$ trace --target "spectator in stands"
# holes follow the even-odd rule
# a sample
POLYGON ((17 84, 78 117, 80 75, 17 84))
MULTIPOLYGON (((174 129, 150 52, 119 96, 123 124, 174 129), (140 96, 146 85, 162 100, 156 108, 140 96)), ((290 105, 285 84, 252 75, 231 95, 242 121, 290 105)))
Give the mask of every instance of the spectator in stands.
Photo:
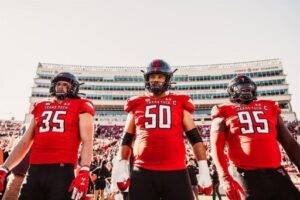
POLYGON ((227 196, 231 200, 240 200, 242 195, 249 199, 300 199, 300 194, 297 188, 293 184, 289 176, 280 164, 281 160, 281 156, 278 141, 279 141, 294 164, 300 169, 300 146, 293 138, 286 127, 280 115, 280 108, 274 101, 268 100, 256 100, 256 84, 248 77, 244 75, 237 75, 229 84, 227 89, 231 103, 215 106, 212 111, 211 140, 212 156, 218 172, 220 180, 227 196), (225 143, 228 147, 228 157, 237 168, 241 184, 234 180, 228 170, 228 164, 224 153, 225 143))
POLYGON ((217 199, 216 198, 217 195, 219 200, 223 199, 221 197, 221 195, 219 191, 219 187, 220 183, 216 168, 216 167, 213 163, 211 166, 211 171, 210 169, 212 181, 213 186, 212 190, 213 188, 212 196, 213 200, 217 199))
POLYGON ((95 188, 95 195, 94 200, 98 200, 100 197, 100 200, 104 200, 104 190, 107 184, 106 183, 111 176, 111 172, 110 171, 107 167, 107 160, 102 160, 102 161, 101 165, 92 171, 92 175, 93 173, 96 177, 95 184, 94 182, 95 188))

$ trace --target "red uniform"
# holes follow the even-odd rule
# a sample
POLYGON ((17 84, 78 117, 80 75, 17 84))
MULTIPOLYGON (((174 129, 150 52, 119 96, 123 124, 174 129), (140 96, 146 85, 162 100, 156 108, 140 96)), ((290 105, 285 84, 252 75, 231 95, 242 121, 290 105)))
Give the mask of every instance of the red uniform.
POLYGON ((166 96, 159 98, 151 96, 140 96, 129 99, 125 105, 125 112, 132 112, 134 117, 136 128, 136 138, 133 149, 134 161, 135 166, 151 170, 178 170, 186 168, 185 161, 185 154, 186 154, 183 135, 184 130, 183 127, 183 109, 193 113, 195 108, 189 97, 185 95, 177 95, 169 92, 166 96))
POLYGON ((69 163, 76 164, 78 157, 78 148, 80 143, 79 126, 79 114, 84 113, 89 113, 94 116, 94 109, 92 103, 85 99, 66 99, 59 103, 53 99, 49 99, 41 102, 36 103, 32 112, 36 124, 35 129, 34 141, 31 149, 30 164, 39 164, 62 163, 69 163))
POLYGON ((277 120, 280 113, 280 109, 274 101, 262 100, 255 100, 247 105, 239 104, 227 104, 216 107, 212 111, 212 118, 220 117, 225 119, 226 131, 225 135, 228 146, 228 153, 229 157, 237 167, 245 169, 275 168, 280 167, 281 156, 279 147, 277 143, 277 120))

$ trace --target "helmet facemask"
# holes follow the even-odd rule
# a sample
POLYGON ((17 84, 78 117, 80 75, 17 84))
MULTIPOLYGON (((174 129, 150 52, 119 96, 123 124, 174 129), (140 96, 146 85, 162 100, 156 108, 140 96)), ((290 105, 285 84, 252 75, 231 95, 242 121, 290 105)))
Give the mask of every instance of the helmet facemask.
POLYGON ((228 87, 227 91, 230 97, 230 101, 236 103, 241 103, 246 104, 250 103, 254 100, 256 100, 257 95, 256 88, 257 90, 256 84, 248 77, 243 75, 241 76, 242 75, 238 76, 231 81, 228 87))
POLYGON ((70 81, 65 81, 70 84, 68 86, 64 86, 62 87, 67 87, 67 91, 58 91, 57 86, 58 88, 57 84, 62 80, 55 82, 54 85, 54 89, 55 97, 60 100, 62 100, 68 97, 68 94, 70 94, 71 85, 70 81))
POLYGON ((63 72, 54 77, 54 78, 51 82, 50 92, 51 96, 55 96, 57 99, 62 100, 66 98, 79 98, 78 93, 79 89, 79 85, 80 85, 76 77, 72 74, 64 72, 63 72), (70 83, 70 87, 68 88, 67 92, 59 93, 56 91, 56 84, 60 81, 65 81, 69 83, 70 83))
MULTIPOLYGON (((170 76, 163 73, 156 73, 159 74, 163 74, 165 77, 165 81, 162 83, 158 81, 149 81, 149 77, 151 74, 145 75, 145 81, 146 79, 145 85, 146 89, 155 95, 157 95, 157 96, 161 94, 169 89, 171 85, 170 84, 170 76)), ((155 73, 151 73, 153 74, 155 73)))
POLYGON ((245 104, 249 103, 253 100, 256 99, 255 94, 255 86, 251 84, 237 84, 232 86, 233 92, 235 96, 236 101, 238 102, 245 103, 245 104))

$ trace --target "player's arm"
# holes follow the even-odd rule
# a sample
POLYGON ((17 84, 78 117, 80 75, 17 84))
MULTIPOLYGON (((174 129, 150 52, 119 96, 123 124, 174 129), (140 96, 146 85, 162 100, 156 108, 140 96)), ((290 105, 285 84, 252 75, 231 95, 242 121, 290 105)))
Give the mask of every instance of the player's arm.
POLYGON ((127 116, 126 122, 123 135, 122 140, 120 151, 120 159, 123 160, 129 160, 131 154, 132 148, 132 144, 134 139, 136 126, 135 125, 134 117, 132 112, 130 112, 127 116))
POLYGON ((127 191, 129 187, 130 183, 130 177, 129 166, 130 164, 129 159, 132 152, 132 144, 134 139, 135 133, 135 124, 133 114, 134 113, 130 112, 127 117, 126 123, 124 129, 124 133, 121 142, 122 142, 119 150, 119 154, 117 160, 112 164, 114 164, 112 172, 112 190, 113 192, 122 191, 127 191))
POLYGON ((93 141, 94 125, 93 116, 89 113, 83 113, 79 115, 79 126, 80 136, 82 143, 82 148, 80 153, 81 161, 80 165, 89 167, 91 163, 92 159, 93 151, 93 141))
POLYGON ((34 136, 35 122, 34 118, 33 118, 28 128, 18 143, 14 148, 11 153, 2 166, 10 170, 15 167, 18 163, 22 161, 22 160, 25 156, 29 150, 32 144, 34 136))
POLYGON ((68 191, 70 192, 72 191, 71 199, 79 199, 84 198, 87 192, 88 188, 90 174, 89 169, 90 171, 90 165, 92 160, 93 148, 93 137, 94 131, 93 116, 91 113, 87 112, 82 112, 84 113, 79 114, 79 129, 82 146, 80 154, 81 159, 80 164, 81 167, 78 172, 76 176, 71 183, 71 184, 68 191))
POLYGON ((300 146, 294 138, 293 138, 288 129, 285 125, 283 120, 279 115, 278 120, 277 127, 278 141, 279 141, 293 163, 297 166, 298 170, 299 172, 300 170, 300 146))
POLYGON ((219 117, 212 119, 210 134, 211 151, 211 155, 216 166, 218 173, 220 177, 224 177, 229 176, 228 165, 224 151, 225 145, 225 125, 224 118, 219 117))
POLYGON ((209 171, 206 154, 206 150, 199 132, 194 122, 193 117, 191 113, 185 110, 184 109, 183 116, 183 123, 185 130, 186 136, 192 146, 193 152, 197 160, 198 167, 199 173, 198 183, 200 187, 204 189, 204 194, 209 194, 211 189, 210 190, 212 183, 211 178, 209 172, 209 171))
POLYGON ((183 118, 183 123, 185 130, 186 136, 188 140, 192 146, 193 150, 195 156, 198 161, 203 160, 207 160, 206 153, 206 149, 204 145, 200 134, 194 122, 193 117, 191 113, 185 110, 184 109, 183 118))
POLYGON ((225 125, 224 118, 220 117, 217 117, 212 120, 210 135, 211 149, 211 155, 212 157, 222 184, 222 186, 228 199, 239 200, 245 195, 245 193, 243 189, 239 184, 239 183, 235 181, 229 173, 228 169, 228 165, 224 151, 225 145, 225 140, 226 142, 225 135, 226 127, 225 125))

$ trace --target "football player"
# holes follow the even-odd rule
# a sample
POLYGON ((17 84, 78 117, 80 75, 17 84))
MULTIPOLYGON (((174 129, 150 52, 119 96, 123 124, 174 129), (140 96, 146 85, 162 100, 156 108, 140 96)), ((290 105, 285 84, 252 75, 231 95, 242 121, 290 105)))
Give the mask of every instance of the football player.
POLYGON ((63 72, 56 75, 51 81, 50 94, 54 97, 35 103, 32 112, 33 118, 29 127, 24 135, 0 169, 0 191, 4 190, 6 177, 10 170, 16 166, 26 154, 31 147, 30 164, 29 171, 20 193, 19 199, 24 200, 49 200, 83 199, 87 193, 89 178, 89 169, 92 157, 93 143, 93 121, 94 109, 91 102, 78 96, 79 87, 79 83, 76 77, 72 73, 63 72), (81 160, 79 164, 80 168, 78 175, 74 178, 74 169, 77 165, 78 155, 78 149, 81 142, 82 144, 80 156, 81 160))
POLYGON ((250 78, 244 75, 238 75, 230 81, 227 90, 231 103, 215 106, 212 110, 211 140, 212 156, 218 172, 220 180, 227 197, 231 200, 237 200, 245 198, 249 200, 286 199, 300 199, 300 195, 298 190, 293 184, 289 176, 285 170, 281 165, 281 154, 278 142, 282 145, 289 157, 296 166, 300 169, 300 148, 289 132, 280 116, 280 109, 276 102, 269 100, 257 100, 257 86, 250 78), (228 171, 227 159, 224 153, 225 144, 227 146, 228 152, 228 156, 237 169, 239 175, 240 183, 234 179, 228 171))
POLYGON ((120 153, 120 161, 114 166, 118 168, 116 178, 120 190, 125 191, 129 185, 129 200, 160 200, 161 198, 165 200, 193 200, 194 198, 188 173, 186 169, 184 137, 184 133, 191 144, 198 163, 200 175, 200 184, 204 187, 211 187, 211 182, 206 157, 206 150, 203 144, 202 139, 194 123, 192 113, 196 109, 189 96, 181 94, 175 94, 168 91, 171 85, 171 81, 173 73, 169 64, 162 60, 154 60, 149 65, 144 73, 145 83, 145 87, 150 92, 145 95, 130 98, 125 105, 125 111, 129 113, 125 126, 120 153), (132 153, 133 159, 133 167, 131 175, 129 175, 129 158, 132 153))

